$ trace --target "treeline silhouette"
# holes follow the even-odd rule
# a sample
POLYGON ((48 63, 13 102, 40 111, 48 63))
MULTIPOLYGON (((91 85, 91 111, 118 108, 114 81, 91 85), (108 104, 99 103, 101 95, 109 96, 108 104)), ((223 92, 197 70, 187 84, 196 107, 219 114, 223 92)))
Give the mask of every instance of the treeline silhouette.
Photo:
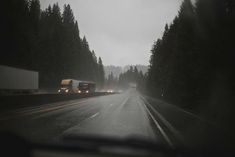
POLYGON ((2 40, 0 64, 6 65, 38 71, 40 78, 40 87, 48 88, 51 87, 57 87, 61 79, 70 78, 96 81, 101 87, 104 83, 104 70, 101 58, 97 58, 94 51, 89 49, 89 45, 85 37, 80 38, 78 23, 75 19, 70 5, 64 5, 62 13, 58 3, 52 6, 48 6, 45 10, 41 10, 39 0, 8 0, 1 2, 2 9, 1 20, 1 34, 2 40))
POLYGON ((128 88, 130 83, 134 83, 136 84, 138 89, 143 89, 145 85, 145 81, 146 77, 141 70, 138 70, 136 66, 130 66, 129 70, 128 70, 125 72, 120 74, 119 77, 119 82, 118 82, 120 87, 124 88, 128 88))
POLYGON ((105 84, 105 88, 108 89, 126 89, 130 88, 130 84, 136 84, 138 89, 143 90, 145 88, 146 76, 141 70, 138 70, 137 66, 129 66, 129 69, 124 72, 120 73, 119 76, 115 76, 113 72, 111 71, 106 79, 105 84))
POLYGON ((115 89, 119 87, 118 81, 118 77, 115 76, 112 70, 108 75, 106 79, 105 80, 105 89, 110 90, 115 89))
POLYGON ((197 0, 194 5, 190 0, 184 0, 178 13, 178 14, 170 25, 166 24, 164 33, 162 38, 157 40, 154 44, 151 51, 150 68, 148 72, 148 77, 147 86, 151 94, 172 103, 188 109, 196 110, 196 108, 210 108, 211 113, 207 112, 216 118, 220 114, 227 115, 232 115, 232 110, 235 107, 231 105, 234 101, 234 81, 235 53, 234 48, 235 26, 235 4, 233 0, 197 0))

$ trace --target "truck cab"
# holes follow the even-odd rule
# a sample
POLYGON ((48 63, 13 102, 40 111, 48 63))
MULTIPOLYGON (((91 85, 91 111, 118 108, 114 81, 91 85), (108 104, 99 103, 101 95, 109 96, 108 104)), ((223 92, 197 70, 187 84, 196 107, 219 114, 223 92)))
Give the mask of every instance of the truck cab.
POLYGON ((64 94, 71 93, 78 93, 78 86, 79 82, 77 80, 69 79, 65 79, 61 81, 61 86, 59 90, 58 89, 58 93, 66 93, 64 94))
POLYGON ((65 79, 61 81, 61 86, 59 90, 58 89, 58 93, 65 93, 63 94, 72 93, 94 93, 95 91, 95 84, 94 82, 86 81, 82 81, 71 79, 65 79))

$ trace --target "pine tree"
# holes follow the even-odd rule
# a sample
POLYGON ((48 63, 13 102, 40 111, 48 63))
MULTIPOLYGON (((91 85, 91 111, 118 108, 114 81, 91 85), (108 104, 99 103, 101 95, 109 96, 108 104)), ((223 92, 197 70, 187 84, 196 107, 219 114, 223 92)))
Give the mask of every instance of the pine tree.
POLYGON ((30 16, 30 20, 32 24, 32 28, 33 28, 35 33, 38 33, 39 31, 39 25, 40 17, 41 13, 40 4, 39 0, 32 0, 31 2, 30 0, 29 12, 30 16))
POLYGON ((164 93, 164 99, 184 107, 192 108, 202 102, 208 101, 209 97, 208 93, 211 93, 211 88, 213 85, 214 80, 220 79, 217 77, 232 78, 232 74, 231 67, 234 67, 234 61, 231 59, 234 54, 233 48, 230 38, 234 36, 234 29, 231 27, 234 26, 234 14, 231 8, 233 8, 230 0, 198 0, 194 8, 190 0, 184 0, 178 14, 170 26, 166 25, 163 37, 155 42, 151 51, 152 53, 150 60, 150 67, 148 74, 147 84, 148 88, 155 96, 160 97, 164 93))
POLYGON ((99 76, 99 81, 101 88, 104 84, 105 79, 104 74, 105 76, 104 72, 104 68, 103 63, 101 58, 99 56, 98 62, 99 76))
POLYGON ((0 60, 1 64, 13 66, 21 68, 32 69, 40 72, 39 79, 40 88, 58 88, 61 79, 69 78, 99 81, 103 84, 104 80, 104 73, 102 61, 98 64, 95 52, 90 50, 89 45, 85 37, 84 36, 83 41, 80 37, 78 23, 75 19, 70 5, 64 5, 63 13, 61 13, 58 3, 48 6, 45 10, 41 10, 39 0, 9 0, 2 3, 4 7, 1 11, 2 27, 1 32, 1 36, 3 39, 2 48, 8 51, 3 51, 0 60))

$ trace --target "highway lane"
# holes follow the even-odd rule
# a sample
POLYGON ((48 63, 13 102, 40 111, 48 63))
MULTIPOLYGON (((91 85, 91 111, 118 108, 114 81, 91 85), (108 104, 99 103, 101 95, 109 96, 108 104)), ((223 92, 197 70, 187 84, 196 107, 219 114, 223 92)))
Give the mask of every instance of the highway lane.
POLYGON ((156 142, 161 145, 165 145, 173 148, 180 145, 185 146, 191 146, 206 144, 205 137, 209 137, 208 142, 213 143, 212 137, 220 142, 219 137, 223 134, 219 132, 213 123, 207 121, 196 115, 164 102, 144 96, 134 89, 132 89, 120 94, 108 95, 74 100, 45 104, 38 106, 26 107, 14 110, 10 110, 0 114, 0 130, 9 130, 17 133, 22 136, 35 142, 50 143, 61 141, 65 137, 72 135, 84 135, 105 136, 119 138, 135 138, 144 139, 156 142))
POLYGON ((151 115, 140 95, 136 90, 132 89, 121 94, 110 95, 88 98, 74 100, 48 104, 34 107, 27 107, 15 110, 8 111, 0 115, 0 129, 5 131, 5 129, 16 132, 26 138, 38 142, 53 142, 58 141, 69 135, 80 135, 84 134, 122 138, 130 137, 156 141, 161 144, 172 146, 172 144, 167 135, 164 134, 164 131, 155 119, 151 115))

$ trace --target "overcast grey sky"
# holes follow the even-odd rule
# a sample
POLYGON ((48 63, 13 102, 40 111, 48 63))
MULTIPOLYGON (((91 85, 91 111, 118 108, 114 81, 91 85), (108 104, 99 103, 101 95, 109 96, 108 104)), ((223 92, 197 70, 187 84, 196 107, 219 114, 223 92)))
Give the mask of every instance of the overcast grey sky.
POLYGON ((171 23, 175 16, 176 16, 181 4, 182 0, 40 0, 42 8, 45 9, 50 4, 58 2, 62 9, 64 4, 70 4, 75 17, 78 22, 81 36, 85 35, 90 45, 90 48, 95 50, 97 56, 101 56, 105 65, 117 65, 138 64, 149 65, 150 50, 154 41, 161 37, 166 23, 171 23))

